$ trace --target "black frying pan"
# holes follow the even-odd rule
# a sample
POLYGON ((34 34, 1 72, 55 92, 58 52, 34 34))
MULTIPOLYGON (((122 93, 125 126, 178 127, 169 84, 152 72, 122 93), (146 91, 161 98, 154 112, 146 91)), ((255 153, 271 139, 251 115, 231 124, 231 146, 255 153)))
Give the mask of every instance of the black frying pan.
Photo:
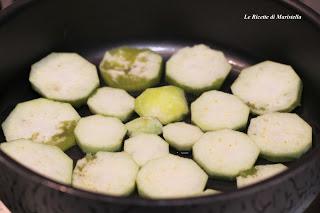
MULTIPOLYGON (((29 171, 0 152, 0 199, 14 212, 37 212, 41 213, 82 212, 142 213, 147 212, 157 213, 168 212, 200 213, 223 212, 229 213, 248 212, 302 212, 320 190, 320 60, 320 18, 308 8, 295 1, 285 0, 280 1, 272 0, 215 1, 211 0, 163 0, 159 1, 141 0, 132 1, 118 0, 113 1, 99 0, 86 1, 66 0, 47 1, 43 0, 21 0, 0 13, 0 121, 3 121, 17 103, 38 97, 32 90, 27 80, 31 64, 53 51, 68 51, 77 52, 97 65, 105 50, 116 46, 127 45, 150 48, 167 58, 180 47, 197 43, 205 43, 214 48, 224 51, 233 67, 233 71, 224 84, 222 90, 230 91, 229 86, 243 67, 267 59, 292 65, 304 81, 302 105, 294 111, 299 114, 313 127, 313 148, 299 160, 289 163, 290 169, 282 174, 253 186, 238 190, 232 182, 210 180, 207 186, 225 191, 221 194, 196 198, 165 200, 153 200, 143 199, 135 195, 123 198, 97 194, 75 189, 69 186, 60 184, 29 171), (244 14, 256 14, 265 15, 276 14, 291 15, 298 14, 302 16, 302 20, 243 20, 244 14)), ((66 152, 75 160, 84 155, 75 147, 66 152)), ((85 107, 78 109, 81 115, 87 115, 89 110, 85 107)), ((188 157, 190 153, 180 153, 170 151, 188 157)), ((259 159, 258 163, 267 163, 259 159)), ((1 142, 5 138, 1 135, 1 142)))

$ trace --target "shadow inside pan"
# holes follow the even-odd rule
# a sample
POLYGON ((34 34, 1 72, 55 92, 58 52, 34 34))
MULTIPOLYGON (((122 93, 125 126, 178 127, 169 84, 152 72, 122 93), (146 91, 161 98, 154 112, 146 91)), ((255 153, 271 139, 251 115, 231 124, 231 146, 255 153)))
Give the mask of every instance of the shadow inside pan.
MULTIPOLYGON (((102 58, 105 51, 109 49, 121 46, 131 46, 141 48, 149 48, 163 56, 165 61, 176 51, 181 47, 193 45, 197 43, 204 43, 215 49, 223 51, 233 68, 220 90, 231 93, 230 86, 240 72, 243 68, 267 59, 260 59, 240 53, 231 49, 209 43, 198 41, 194 42, 190 41, 186 42, 164 41, 150 41, 146 42, 136 41, 134 42, 121 42, 90 49, 64 48, 59 48, 54 51, 61 52, 77 52, 91 62, 98 66, 98 65, 102 58)), ((11 88, 3 94, 0 100, 0 119, 2 123, 17 103, 40 97, 37 93, 32 90, 28 80, 29 70, 25 71, 18 72, 22 74, 17 76, 11 84, 11 88)), ((306 153, 302 158, 304 158, 311 154, 314 148, 319 146, 318 140, 319 138, 319 124, 316 123, 316 118, 320 116, 313 102, 312 86, 305 83, 302 98, 301 106, 295 109, 294 112, 298 114, 312 126, 313 130, 313 148, 306 153)), ((231 191, 237 188, 235 181, 227 181, 217 180, 210 178, 207 184, 207 188, 211 188, 223 191, 231 191)), ((74 160, 74 166, 78 159, 82 158, 84 154, 78 146, 74 146, 65 152, 74 160)), ((170 152, 184 157, 191 158, 193 154, 190 152, 180 152, 170 148, 170 152)), ((87 116, 91 114, 87 106, 82 106, 77 110, 81 116, 87 116)), ((189 104, 198 97, 196 97, 188 94, 187 97, 189 104)), ((259 158, 256 164, 263 164, 272 163, 259 158)), ((299 160, 298 160, 284 164, 290 167, 290 166, 299 164, 299 160)), ((1 141, 5 141, 5 140, 2 130, 0 137, 1 141)), ((190 122, 190 114, 185 119, 186 122, 190 122)), ((166 85, 163 79, 158 86, 166 85)), ((101 79, 101 86, 105 85, 101 79)), ((140 94, 131 94, 135 97, 140 94)), ((136 192, 131 196, 137 196, 136 192)), ((299 70, 295 71, 299 74, 299 70)))

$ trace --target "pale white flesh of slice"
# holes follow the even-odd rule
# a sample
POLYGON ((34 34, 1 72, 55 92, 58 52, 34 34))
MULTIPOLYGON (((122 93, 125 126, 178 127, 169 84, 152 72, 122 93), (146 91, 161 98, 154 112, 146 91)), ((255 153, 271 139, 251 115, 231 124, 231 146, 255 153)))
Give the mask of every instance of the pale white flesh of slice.
POLYGON ((281 164, 269 164, 267 165, 258 165, 246 172, 245 172, 236 178, 237 183, 237 187, 239 188, 254 184, 267 179, 282 172, 286 170, 287 168, 285 165, 281 164))
POLYGON ((130 138, 124 141, 124 151, 128 153, 129 153, 139 166, 143 166, 145 164, 149 161, 166 155, 169 154, 169 144, 160 137, 156 135, 152 134, 140 134, 138 135, 130 138))
POLYGON ((191 150, 193 145, 203 134, 203 133, 199 127, 183 122, 175 122, 177 123, 173 123, 166 125, 163 129, 163 136, 164 138, 171 146, 180 151, 189 151, 191 150))
POLYGON ((78 161, 73 173, 72 185, 77 188, 81 189, 100 193, 105 194, 119 196, 126 196, 131 194, 135 188, 135 182, 139 167, 134 161, 128 153, 122 152, 117 152, 113 153, 109 152, 99 152, 94 155, 88 155, 82 159, 78 161))
POLYGON ((73 163, 72 159, 67 156, 62 150, 55 146, 37 143, 30 141, 31 140, 19 139, 21 140, 10 141, 12 142, 1 143, 0 148, 1 150, 12 158, 26 167, 48 178, 64 184, 71 184, 71 180, 73 167, 73 163))
POLYGON ((68 103, 63 103, 42 98, 40 98, 17 104, 16 106, 2 124, 2 128, 7 141, 10 141, 20 139, 29 139, 35 142, 59 146, 63 150, 65 150, 76 144, 73 131, 80 117, 76 110, 68 103))
POLYGON ((51 99, 71 103, 75 105, 80 105, 84 103, 86 99, 99 85, 99 80, 96 67, 88 61, 76 53, 52 53, 47 56, 36 63, 32 65, 29 80, 36 91, 45 97, 51 99))
POLYGON ((150 161, 141 168, 138 174, 137 179, 137 184, 139 195, 143 197, 155 199, 173 198, 177 198, 195 196, 202 192, 204 190, 208 177, 207 175, 193 160, 169 154, 163 157, 156 159, 150 161))
POLYGON ((279 111, 282 112, 289 112, 299 105, 302 91, 302 81, 291 66, 271 61, 265 61, 244 69, 243 69, 238 77, 231 87, 232 93, 244 101, 250 108, 253 113, 258 114, 262 114, 279 111))
POLYGON ((206 91, 212 89, 219 89, 225 79, 231 70, 231 66, 228 62, 224 55, 221 51, 214 50, 203 44, 199 44, 192 47, 185 47, 177 51, 168 61, 166 65, 166 77, 168 82, 173 84, 182 88, 188 92, 195 93, 206 91))
POLYGON ((122 141, 127 131, 124 124, 118 119, 113 117, 107 117, 100 115, 91 115, 93 116, 88 116, 80 119, 75 129, 75 134, 77 142, 80 147, 84 152, 89 153, 95 153, 99 151, 119 151, 122 145, 122 141))
POLYGON ((88 99, 87 103, 91 112, 107 116, 116 117, 123 121, 127 120, 132 114, 134 110, 134 101, 135 99, 124 90, 122 89, 107 87, 104 87, 100 88, 88 99))
POLYGON ((212 90, 204 93, 191 104, 191 116, 192 122, 198 126, 204 131, 211 131, 225 129, 236 129, 234 130, 242 129, 246 126, 250 110, 239 98, 231 94, 225 93, 220 91, 216 91, 212 90))
POLYGON ((312 147, 312 127, 296 114, 292 113, 281 113, 277 112, 263 115, 257 117, 252 119, 251 120, 248 130, 248 134, 251 139, 255 142, 261 151, 261 157, 273 162, 283 162, 293 160, 299 158, 312 147))
POLYGON ((252 168, 259 154, 259 150, 255 143, 249 138, 246 134, 232 130, 218 130, 220 131, 207 132, 194 144, 193 149, 193 158, 211 177, 229 180, 233 180, 242 172, 252 168))

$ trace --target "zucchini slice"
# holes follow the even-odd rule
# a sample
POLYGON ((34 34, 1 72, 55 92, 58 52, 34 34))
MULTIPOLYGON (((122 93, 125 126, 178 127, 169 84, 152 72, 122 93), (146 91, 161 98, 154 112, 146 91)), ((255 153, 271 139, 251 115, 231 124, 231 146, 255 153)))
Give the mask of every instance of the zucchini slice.
POLYGON ((41 98, 36 99, 17 104, 14 109, 2 124, 2 127, 6 140, 9 141, 20 139, 29 139, 35 142, 43 143, 57 146, 63 150, 65 150, 76 144, 75 143, 75 138, 73 132, 76 125, 80 117, 76 110, 68 103, 63 103, 41 98))
POLYGON ((172 56, 168 61, 166 65, 166 81, 172 84, 182 88, 186 91, 192 93, 198 94, 202 92, 214 89, 218 89, 220 88, 231 69, 231 65, 230 65, 222 52, 215 50, 211 49, 207 46, 201 44, 190 47, 186 47, 181 49, 172 56))
POLYGON ((132 114, 134 111, 134 101, 135 99, 131 96, 124 90, 115 88, 107 87, 102 87, 104 88, 100 88, 88 99, 87 103, 91 112, 95 114, 99 114, 107 116, 116 117, 123 121, 127 120, 132 114))
POLYGON ((296 114, 292 113, 282 113, 276 112, 259 116, 251 120, 248 130, 248 134, 251 139, 256 143, 259 148, 261 152, 261 157, 273 162, 284 162, 293 160, 299 158, 312 147, 312 127, 296 114))
POLYGON ((66 184, 71 184, 71 180, 73 167, 73 163, 72 159, 67 156, 62 150, 57 147, 50 145, 35 143, 29 140, 21 139, 13 141, 0 144, 0 149, 12 158, 23 165, 32 170, 40 174, 58 182, 66 184))
POLYGON ((166 125, 163 129, 163 136, 166 141, 173 147, 179 151, 189 151, 191 150, 193 145, 203 134, 203 133, 199 127, 183 122, 175 122, 177 123, 173 123, 166 125))
POLYGON ((99 86, 99 80, 96 67, 88 61, 75 53, 52 53, 47 56, 36 63, 32 65, 29 80, 36 92, 47 98, 64 102, 68 102, 76 106, 84 104, 89 95, 99 86))
POLYGON ((94 155, 89 154, 85 157, 77 162, 76 166, 73 173, 72 180, 72 185, 77 188, 94 192, 111 195, 120 196, 125 196, 129 195, 134 191, 135 187, 135 182, 139 167, 134 161, 128 153, 122 152, 111 153, 109 152, 99 152, 94 155))
POLYGON ((193 157, 196 162, 206 171, 209 176, 221 179, 232 180, 236 178, 240 173, 249 169, 253 166, 259 154, 259 149, 251 139, 244 133, 226 129, 227 130, 220 130, 212 132, 207 132, 194 144, 193 149, 193 157))
POLYGON ((250 108, 252 112, 259 115, 271 112, 290 112, 300 104, 302 89, 302 81, 291 66, 271 61, 265 61, 244 69, 243 69, 238 77, 231 87, 232 93, 244 101, 250 108))
POLYGON ((127 127, 129 137, 132 137, 142 133, 153 134, 160 135, 162 132, 162 127, 163 127, 160 121, 157 119, 153 117, 139 117, 127 123, 126 124, 126 129, 127 127))
POLYGON ((177 87, 173 86, 161 86, 163 87, 152 88, 146 89, 141 95, 136 98, 135 103, 135 111, 141 116, 148 116, 155 117, 160 120, 161 124, 167 124, 176 121, 182 120, 183 118, 189 111, 186 98, 183 90, 177 87))
POLYGON ((279 163, 279 164, 259 165, 256 166, 249 170, 244 172, 237 177, 236 179, 238 188, 244 187, 249 185, 254 184, 269 178, 277 174, 282 172, 288 168, 284 165, 279 163))
POLYGON ((137 179, 137 185, 139 194, 143 197, 155 199, 172 198, 178 198, 185 197, 196 196, 204 190, 208 177, 207 175, 193 160, 169 154, 163 157, 156 159, 150 161, 141 168, 138 174, 137 179))
POLYGON ((99 68, 102 76, 106 84, 111 86, 124 89, 131 92, 136 91, 141 91, 156 84, 160 81, 162 70, 162 57, 158 54, 148 49, 140 49, 129 47, 120 47, 106 52, 103 59, 100 64, 99 68))
POLYGON ((167 142, 165 141, 160 137, 156 135, 148 134, 140 134, 138 135, 130 138, 124 141, 124 151, 130 154, 135 161, 139 166, 143 166, 145 164, 149 161, 166 155, 169 154, 169 146, 167 142))
POLYGON ((82 150, 86 153, 95 153, 99 151, 118 151, 122 146, 122 141, 127 131, 124 124, 120 120, 116 118, 110 117, 105 117, 101 115, 94 115, 82 118, 81 118, 76 127, 74 131, 76 138, 78 144, 82 150))
POLYGON ((242 129, 245 127, 247 123, 250 110, 240 99, 233 95, 219 91, 209 91, 204 93, 197 99, 191 104, 191 116, 192 122, 198 126, 204 131, 210 131, 224 129, 235 129, 233 130, 242 129))

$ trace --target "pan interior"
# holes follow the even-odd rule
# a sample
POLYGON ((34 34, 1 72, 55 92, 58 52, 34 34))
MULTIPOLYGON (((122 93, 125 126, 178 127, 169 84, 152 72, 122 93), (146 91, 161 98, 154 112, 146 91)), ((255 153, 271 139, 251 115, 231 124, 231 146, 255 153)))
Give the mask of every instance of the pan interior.
MULTIPOLYGON (((131 41, 129 42, 117 42, 110 45, 102 45, 96 48, 87 49, 71 48, 58 48, 53 51, 60 52, 77 52, 91 62, 98 66, 102 58, 105 51, 112 48, 122 46, 131 46, 141 48, 149 48, 162 55, 165 61, 176 51, 180 48, 186 46, 191 46, 195 44, 202 43, 206 44, 215 49, 223 51, 229 62, 233 67, 231 72, 220 90, 231 93, 230 86, 242 69, 253 64, 266 59, 256 58, 228 48, 211 43, 199 41, 131 41)), ((33 91, 29 82, 28 77, 30 66, 26 70, 20 71, 21 75, 16 76, 10 84, 10 86, 0 97, 0 120, 3 122, 15 105, 20 102, 40 97, 37 93, 33 91)), ((312 85, 309 85, 308 82, 304 82, 302 77, 302 79, 304 86, 301 105, 293 111, 298 114, 312 126, 313 130, 313 147, 301 158, 306 158, 312 154, 319 145, 319 125, 316 118, 318 118, 320 114, 316 111, 317 106, 313 104, 314 96, 312 85)), ((211 188, 223 191, 231 191, 236 189, 235 181, 225 181, 210 179, 207 184, 207 188, 211 188)), ((75 146, 65 152, 74 160, 74 165, 77 160, 83 157, 84 155, 78 146, 75 146)), ((83 106, 77 110, 81 116, 86 116, 91 114, 87 106, 83 106)), ((169 152, 185 157, 190 158, 192 157, 190 152, 179 152, 171 148, 169 152)), ((299 165, 301 160, 301 159, 285 164, 290 167, 299 165)), ((270 162, 259 158, 256 164, 266 164, 270 162)), ((196 98, 195 96, 187 95, 187 97, 189 104, 196 98)), ((5 139, 2 131, 1 130, 0 141, 5 141, 5 139)), ((166 85, 163 78, 159 85, 166 85)), ((184 121, 190 122, 190 114, 184 121)), ((105 86, 102 80, 101 81, 101 86, 105 86)), ((137 196, 136 192, 131 196, 137 196)), ((299 70, 295 71, 300 74, 299 70)), ((139 94, 131 94, 136 96, 139 94)), ((41 60, 39 58, 35 60, 41 60)))

